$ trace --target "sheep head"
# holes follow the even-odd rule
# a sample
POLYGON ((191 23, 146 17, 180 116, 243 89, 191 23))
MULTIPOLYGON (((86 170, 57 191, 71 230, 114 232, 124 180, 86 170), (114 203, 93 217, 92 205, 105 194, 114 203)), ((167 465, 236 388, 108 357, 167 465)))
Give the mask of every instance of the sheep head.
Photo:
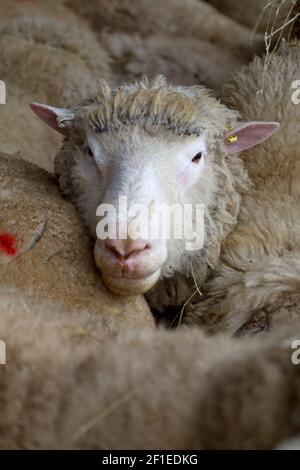
POLYGON ((65 136, 63 147, 57 156, 55 165, 61 189, 72 198, 95 239, 94 253, 96 263, 100 269, 105 283, 114 292, 125 295, 144 293, 153 287, 159 279, 172 277, 176 271, 189 277, 193 264, 197 272, 206 272, 206 267, 214 267, 218 260, 221 241, 234 226, 239 209, 240 194, 247 189, 249 183, 241 161, 235 154, 244 149, 263 141, 277 129, 277 123, 246 123, 237 125, 237 115, 214 99, 204 87, 179 87, 166 84, 161 77, 151 82, 145 80, 141 82, 111 90, 105 82, 100 83, 98 95, 69 109, 60 109, 38 104, 32 104, 33 110, 46 122, 65 136), (161 207, 180 208, 196 205, 203 205, 203 227, 198 227, 193 212, 192 225, 197 230, 203 230, 203 243, 196 248, 187 250, 187 236, 183 229, 181 238, 171 230, 178 222, 157 214, 161 207), (154 232, 149 229, 154 220, 158 226, 154 232), (168 221, 168 238, 164 229, 168 221), (147 236, 143 236, 147 224, 147 236), (119 208, 122 199, 123 211, 119 208), (114 209, 109 215, 109 208, 114 209))

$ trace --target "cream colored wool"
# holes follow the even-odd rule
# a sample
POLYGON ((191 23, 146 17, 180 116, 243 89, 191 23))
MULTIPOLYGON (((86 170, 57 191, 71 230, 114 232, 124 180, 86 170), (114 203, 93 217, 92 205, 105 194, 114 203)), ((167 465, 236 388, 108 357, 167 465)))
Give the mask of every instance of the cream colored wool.
POLYGON ((218 90, 223 84, 230 80, 233 72, 243 64, 243 60, 239 58, 227 48, 206 41, 193 38, 177 37, 172 37, 165 34, 156 34, 143 38, 137 34, 128 34, 120 32, 106 33, 101 36, 101 41, 105 43, 114 60, 113 71, 114 81, 117 76, 119 82, 128 82, 140 79, 145 75, 152 78, 158 74, 163 74, 169 82, 184 85, 202 84, 214 90, 218 90))
POLYGON ((53 177, 37 167, 11 156, 0 155, 0 233, 10 233, 17 238, 17 252, 14 257, 0 251, 0 276, 1 284, 17 288, 36 298, 48 300, 72 310, 72 312, 83 310, 100 317, 107 330, 118 331, 124 328, 142 325, 153 325, 152 317, 143 297, 132 297, 125 300, 112 295, 103 287, 99 273, 94 265, 89 237, 71 204, 62 198, 55 184, 53 177))
POLYGON ((41 15, 46 16, 49 18, 55 18, 61 21, 68 21, 69 23, 83 27, 87 26, 85 21, 77 15, 69 8, 66 5, 66 0, 15 0, 1 0, 1 7, 0 26, 10 20, 23 15, 41 15))
POLYGON ((284 439, 299 432, 300 390, 299 368, 291 364, 291 340, 300 334, 299 323, 295 324, 292 333, 286 332, 279 337, 240 341, 222 337, 206 338, 200 331, 155 332, 145 329, 124 333, 111 338, 103 336, 102 316, 58 311, 53 306, 35 302, 16 292, 1 288, 0 293, 0 337, 7 345, 7 364, 0 366, 1 405, 0 448, 7 449, 220 449, 272 448, 284 439))
POLYGON ((59 106, 68 106, 76 100, 85 98, 96 92, 97 76, 110 78, 109 58, 106 52, 97 41, 95 36, 90 30, 77 27, 65 22, 39 15, 24 15, 16 18, 7 23, 0 31, 2 57, 0 71, 1 77, 9 83, 13 84, 26 91, 30 96, 36 95, 37 99, 44 97, 51 100, 59 106), (26 56, 26 60, 19 59, 26 56))
POLYGON ((251 31, 227 17, 205 2, 196 0, 167 0, 163 1, 157 0, 88 0, 84 2, 77 0, 68 0, 68 6, 85 18, 89 19, 94 30, 98 32, 104 28, 111 32, 120 31, 140 34, 144 37, 154 34, 161 33, 176 37, 180 36, 191 37, 211 42, 220 46, 234 50, 240 56, 251 57, 263 44, 263 38, 259 37, 250 45, 251 31))
POLYGON ((233 83, 225 88, 222 98, 228 106, 238 109, 243 119, 278 120, 281 125, 280 131, 264 144, 241 154, 254 188, 243 198, 237 226, 222 245, 220 265, 215 271, 212 278, 203 288, 204 301, 192 307, 187 317, 188 322, 207 325, 212 329, 228 328, 230 332, 245 334, 273 330, 291 321, 300 315, 300 233, 299 229, 300 207, 299 172, 300 124, 300 106, 292 103, 292 94, 296 91, 292 87, 293 82, 300 77, 300 47, 291 48, 285 47, 275 56, 265 71, 263 59, 257 59, 234 78, 233 83))
POLYGON ((8 101, 6 105, 1 105, 0 110, 0 149, 4 152, 13 155, 23 156, 27 160, 33 162, 50 171, 53 171, 53 156, 59 149, 61 145, 61 139, 58 134, 50 132, 43 124, 30 114, 28 104, 30 101, 30 96, 24 96, 18 88, 11 86, 7 88, 7 97, 8 101))
POLYGON ((21 153, 24 158, 52 171, 52 163, 51 156, 57 152, 61 144, 61 138, 54 133, 49 133, 44 124, 40 123, 32 114, 29 108, 30 101, 43 101, 50 102, 57 106, 64 106, 93 94, 97 88, 97 76, 104 76, 109 77, 109 62, 108 55, 96 40, 92 32, 75 27, 55 19, 39 16, 22 16, 10 21, 0 32, 0 78, 6 83, 7 91, 7 104, 0 107, 0 148, 10 153, 21 153))

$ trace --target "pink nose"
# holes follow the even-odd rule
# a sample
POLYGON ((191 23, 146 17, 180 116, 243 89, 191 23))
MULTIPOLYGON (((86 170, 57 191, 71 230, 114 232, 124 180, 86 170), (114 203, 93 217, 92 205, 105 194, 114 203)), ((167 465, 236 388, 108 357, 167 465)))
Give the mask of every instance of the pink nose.
POLYGON ((141 240, 124 240, 120 239, 114 240, 109 239, 105 241, 105 246, 114 256, 120 260, 126 260, 133 257, 150 248, 150 244, 145 241, 141 240))

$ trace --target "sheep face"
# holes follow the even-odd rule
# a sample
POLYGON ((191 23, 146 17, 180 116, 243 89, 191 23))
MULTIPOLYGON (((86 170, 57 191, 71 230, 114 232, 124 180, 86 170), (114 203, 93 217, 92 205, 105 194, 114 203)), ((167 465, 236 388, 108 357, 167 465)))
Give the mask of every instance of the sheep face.
MULTIPOLYGON (((191 201, 191 191, 196 182, 204 178, 210 179, 210 174, 205 172, 205 142, 203 137, 175 137, 167 132, 152 136, 139 126, 97 136, 89 130, 86 133, 89 152, 96 163, 91 171, 86 187, 78 202, 83 214, 90 214, 85 219, 93 233, 97 235, 94 252, 96 261, 108 286, 117 293, 133 293, 144 292, 150 289, 160 277, 168 274, 185 250, 184 244, 186 240, 182 230, 182 238, 174 239, 179 235, 172 231, 176 216, 184 204, 191 201), (98 197, 91 209, 90 189, 97 179, 98 197), (97 214, 102 216, 100 223, 97 214)), ((78 166, 76 171, 87 176, 83 161, 78 166)))
MULTIPOLYGON (((238 210, 238 193, 243 173, 239 159, 228 160, 224 140, 226 129, 235 119, 235 114, 216 101, 202 88, 181 88, 171 87, 159 82, 151 85, 143 83, 124 87, 111 92, 106 83, 102 86, 98 97, 70 110, 60 110, 43 105, 33 105, 33 109, 52 127, 61 132, 67 137, 60 153, 56 159, 56 170, 60 177, 60 188, 71 196, 95 239, 94 252, 95 260, 102 273, 104 282, 114 292, 125 295, 144 293, 150 290, 160 278, 171 277, 177 270, 188 277, 193 262, 213 265, 213 261, 219 253, 220 241, 235 223, 238 210), (187 205, 189 208, 189 231, 185 230, 187 205), (192 247, 190 241, 196 241, 192 247)), ((235 153, 258 142, 258 126, 255 127, 255 139, 250 139, 247 126, 241 126, 241 139, 237 145, 235 137, 228 141, 235 153)))

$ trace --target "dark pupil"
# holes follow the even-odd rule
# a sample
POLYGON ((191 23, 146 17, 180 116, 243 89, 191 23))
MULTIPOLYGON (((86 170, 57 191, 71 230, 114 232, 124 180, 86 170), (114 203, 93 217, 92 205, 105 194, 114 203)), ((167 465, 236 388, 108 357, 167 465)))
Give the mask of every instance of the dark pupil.
POLYGON ((91 149, 90 148, 89 146, 88 148, 88 154, 91 156, 93 156, 93 153, 91 149))
POLYGON ((199 162, 200 158, 201 160, 202 154, 200 151, 199 153, 197 153, 194 157, 192 161, 195 163, 199 162))

